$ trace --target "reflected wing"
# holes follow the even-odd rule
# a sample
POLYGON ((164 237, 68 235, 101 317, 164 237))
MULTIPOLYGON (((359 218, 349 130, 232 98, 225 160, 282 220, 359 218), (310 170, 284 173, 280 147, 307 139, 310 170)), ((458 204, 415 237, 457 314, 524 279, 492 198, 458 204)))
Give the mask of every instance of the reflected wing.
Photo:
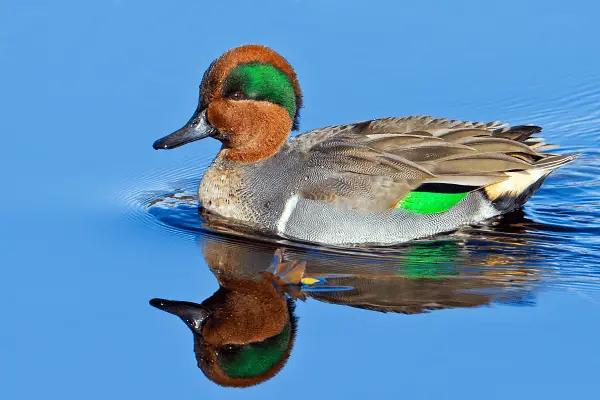
POLYGON ((398 277, 391 277, 387 279, 382 279, 375 276, 371 277, 353 277, 331 278, 327 280, 327 285, 351 287, 350 290, 307 292, 308 296, 324 302, 381 312, 390 312, 406 314, 415 314, 435 310, 450 308, 464 308, 481 306, 492 302, 494 298, 493 288, 499 284, 479 278, 463 279, 410 279, 398 277))

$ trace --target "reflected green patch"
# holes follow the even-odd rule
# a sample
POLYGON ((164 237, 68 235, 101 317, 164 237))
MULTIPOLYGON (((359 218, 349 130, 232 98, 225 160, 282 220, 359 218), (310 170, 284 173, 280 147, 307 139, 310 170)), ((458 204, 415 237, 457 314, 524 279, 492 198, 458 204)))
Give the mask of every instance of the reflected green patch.
POLYGON ((218 360, 221 368, 230 378, 252 378, 263 374, 270 370, 276 363, 282 359, 289 344, 291 336, 291 325, 288 323, 282 332, 259 343, 253 343, 245 345, 230 345, 218 350, 218 360))
POLYGON ((451 243, 435 247, 429 246, 419 246, 411 247, 408 252, 401 268, 400 272, 408 278, 413 279, 440 279, 445 276, 458 274, 454 269, 456 260, 458 253, 458 245, 451 243))

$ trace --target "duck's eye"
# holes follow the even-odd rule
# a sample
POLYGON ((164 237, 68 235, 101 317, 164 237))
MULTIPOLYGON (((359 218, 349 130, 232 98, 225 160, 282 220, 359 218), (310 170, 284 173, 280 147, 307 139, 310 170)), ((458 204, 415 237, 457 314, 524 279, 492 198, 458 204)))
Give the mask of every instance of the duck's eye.
POLYGON ((240 91, 236 91, 230 96, 234 99, 237 100, 241 100, 246 98, 246 96, 240 91))

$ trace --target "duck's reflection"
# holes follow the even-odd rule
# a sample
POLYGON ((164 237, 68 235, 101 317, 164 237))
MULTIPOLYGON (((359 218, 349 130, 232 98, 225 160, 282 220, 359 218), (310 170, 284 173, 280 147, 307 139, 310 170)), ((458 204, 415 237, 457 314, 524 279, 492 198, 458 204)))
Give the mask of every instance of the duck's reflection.
POLYGON ((209 379, 220 385, 242 387, 258 384, 274 376, 284 365, 290 355, 296 334, 295 300, 309 297, 320 301, 378 311, 411 314, 437 309, 480 306, 494 302, 526 302, 535 286, 540 273, 533 267, 518 266, 517 262, 493 251, 470 254, 456 241, 441 241, 414 244, 407 247, 405 252, 398 256, 347 255, 292 249, 282 250, 275 245, 243 242, 207 237, 200 243, 206 262, 217 279, 220 289, 200 304, 159 299, 150 300, 151 305, 180 317, 194 334, 194 349, 199 367, 209 379), (472 264, 465 268, 467 258, 472 264))
POLYGON ((245 387, 260 383, 275 375, 283 366, 289 357, 296 334, 296 318, 294 314, 294 298, 305 298, 300 287, 306 264, 299 262, 282 262, 281 251, 271 252, 251 251, 220 242, 207 241, 204 250, 205 260, 217 278, 220 286, 219 290, 200 304, 160 299, 151 300, 150 305, 180 317, 191 330, 194 336, 194 349, 199 367, 209 379, 223 386, 245 387), (262 270, 258 267, 264 262, 262 270), (269 258, 273 259, 269 265, 269 258))

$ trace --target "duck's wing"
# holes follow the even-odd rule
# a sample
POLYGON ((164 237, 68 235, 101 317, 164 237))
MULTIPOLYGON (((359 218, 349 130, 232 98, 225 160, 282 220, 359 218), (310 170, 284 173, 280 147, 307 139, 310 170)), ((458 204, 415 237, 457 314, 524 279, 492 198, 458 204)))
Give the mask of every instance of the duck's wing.
MULTIPOLYGON (((388 118, 317 129, 298 136, 291 140, 290 146, 305 155, 309 171, 300 195, 308 199, 329 201, 339 207, 373 211, 382 211, 400 207, 418 211, 424 201, 430 204, 426 208, 432 212, 440 212, 454 204, 471 191, 495 186, 510 178, 513 173, 540 169, 551 170, 572 160, 574 156, 561 156, 541 152, 549 147, 539 138, 532 137, 542 129, 536 126, 510 126, 497 122, 483 123, 421 117, 388 118)), ((506 188, 496 189, 492 194, 500 196, 506 188)))

